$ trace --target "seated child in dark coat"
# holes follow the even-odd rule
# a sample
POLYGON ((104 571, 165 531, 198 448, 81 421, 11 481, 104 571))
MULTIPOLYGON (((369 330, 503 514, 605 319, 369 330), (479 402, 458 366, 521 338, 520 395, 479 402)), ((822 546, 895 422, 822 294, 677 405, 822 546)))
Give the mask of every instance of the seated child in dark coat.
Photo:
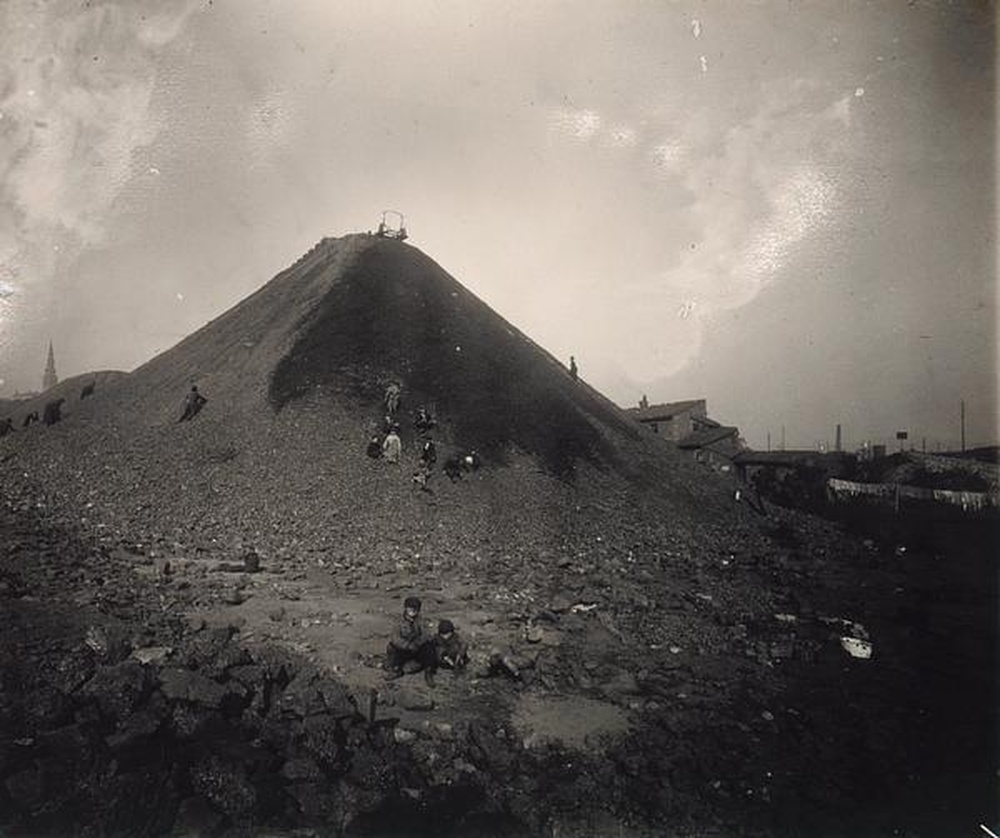
POLYGON ((403 616, 391 637, 387 646, 385 667, 388 672, 388 678, 392 679, 401 676, 404 672, 404 665, 412 664, 406 668, 410 671, 417 671, 434 665, 434 652, 433 641, 426 637, 420 620, 421 602, 419 598, 411 596, 405 599, 403 616))
POLYGON ((457 670, 463 670, 468 662, 468 648, 465 642, 459 635, 454 625, 450 620, 443 619, 439 622, 437 634, 434 639, 434 659, 436 667, 457 670))

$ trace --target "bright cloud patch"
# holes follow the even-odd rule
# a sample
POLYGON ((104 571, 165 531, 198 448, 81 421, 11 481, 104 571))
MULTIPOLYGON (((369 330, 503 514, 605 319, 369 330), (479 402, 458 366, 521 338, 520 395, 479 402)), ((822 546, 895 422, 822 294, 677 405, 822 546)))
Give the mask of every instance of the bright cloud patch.
POLYGON ((57 254, 70 259, 73 249, 103 241, 110 207, 133 174, 133 152, 152 142, 162 127, 151 107, 155 70, 153 51, 175 38, 198 7, 196 0, 122 3, 102 2, 60 6, 15 1, 0 5, 0 30, 6 37, 0 55, 0 87, 5 95, 4 130, 0 135, 0 252, 5 268, 29 280, 45 279, 55 271, 57 254), (59 241, 73 247, 57 249, 59 241))
POLYGON ((704 138, 677 137, 657 145, 649 153, 653 172, 682 182, 694 200, 685 214, 699 233, 670 268, 634 288, 637 308, 659 312, 661 321, 684 327, 685 341, 674 340, 668 353, 657 352, 670 328, 651 329, 643 335, 650 364, 637 363, 634 374, 650 379, 674 372, 697 354, 705 325, 716 313, 746 306, 769 284, 780 282, 802 246, 831 222, 838 198, 834 177, 827 173, 850 136, 845 101, 816 103, 814 89, 802 83, 775 89, 749 119, 730 127, 714 153, 683 154, 686 145, 704 148, 704 138), (802 137, 801 125, 812 125, 809 136, 802 137))
POLYGON ((592 138, 600 130, 602 122, 600 114, 593 110, 585 109, 578 110, 570 109, 557 109, 550 115, 550 127, 555 133, 578 139, 586 140, 592 138))

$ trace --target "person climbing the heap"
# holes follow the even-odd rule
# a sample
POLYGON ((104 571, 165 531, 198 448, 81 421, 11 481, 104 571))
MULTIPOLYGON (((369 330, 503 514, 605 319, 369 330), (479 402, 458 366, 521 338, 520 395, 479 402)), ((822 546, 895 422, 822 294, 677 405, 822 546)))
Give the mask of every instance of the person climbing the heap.
POLYGON ((185 398, 183 413, 178 421, 180 422, 192 420, 203 407, 207 400, 198 390, 197 385, 192 385, 191 389, 185 398))
POLYGON ((390 416, 395 416, 399 406, 401 389, 401 385, 397 382, 392 382, 386 389, 384 399, 387 412, 390 416))
POLYGON ((43 421, 45 425, 50 426, 55 424, 61 421, 62 417, 61 411, 62 405, 65 401, 65 398, 59 398, 49 402, 44 406, 43 415, 43 421))
POLYGON ((575 359, 575 357, 571 355, 569 365, 569 375, 574 381, 578 379, 578 368, 575 359))
POLYGON ((10 417, 6 417, 0 425, 0 437, 6 436, 14 431, 12 420, 10 417))
POLYGON ((425 407, 421 406, 416 412, 414 420, 414 426, 421 431, 427 431, 431 429, 436 425, 436 421, 431 413, 425 407))
POLYGON ((421 462, 428 471, 432 470, 436 462, 437 456, 435 443, 431 440, 426 440, 423 445, 421 452, 421 462))
POLYGON ((398 464, 401 454, 401 440, 398 434, 398 427, 393 426, 387 435, 382 445, 382 454, 386 462, 394 464, 398 464))
POLYGON ((395 680, 407 672, 416 672, 429 667, 433 668, 434 652, 433 642, 428 639, 420 619, 422 606, 421 600, 414 596, 408 596, 404 601, 403 615, 396 629, 391 636, 386 651, 385 667, 387 680, 395 680))
POLYGON ((383 445, 382 441, 378 435, 374 433, 367 445, 366 452, 367 456, 373 459, 380 459, 383 452, 383 445))

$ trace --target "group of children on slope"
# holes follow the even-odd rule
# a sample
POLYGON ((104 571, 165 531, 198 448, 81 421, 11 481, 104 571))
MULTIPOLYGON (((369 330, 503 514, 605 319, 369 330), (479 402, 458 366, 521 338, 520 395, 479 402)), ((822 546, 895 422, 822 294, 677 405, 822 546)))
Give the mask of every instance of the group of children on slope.
POLYGON ((422 604, 419 598, 411 596, 405 599, 403 615, 387 646, 385 663, 386 679, 392 680, 408 673, 423 671, 426 683, 433 687, 435 675, 438 669, 464 670, 468 662, 467 644, 461 639, 453 623, 445 618, 440 621, 435 635, 431 636, 426 632, 420 617, 422 604))

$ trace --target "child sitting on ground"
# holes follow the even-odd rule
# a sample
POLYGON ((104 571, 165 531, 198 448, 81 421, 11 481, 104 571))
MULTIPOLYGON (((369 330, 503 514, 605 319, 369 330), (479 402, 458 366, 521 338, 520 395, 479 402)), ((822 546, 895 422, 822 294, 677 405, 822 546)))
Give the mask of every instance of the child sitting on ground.
POLYGON ((431 640, 433 651, 433 661, 425 673, 425 679, 429 685, 433 686, 435 673, 438 668, 450 669, 456 672, 463 671, 468 662, 468 651, 467 644, 459 635, 452 621, 445 619, 439 621, 437 635, 431 640))
POLYGON ((434 642, 426 637, 420 618, 422 604, 419 598, 412 596, 405 598, 402 619, 389 641, 386 652, 385 668, 387 681, 403 676, 405 667, 407 671, 416 672, 434 665, 434 642))

